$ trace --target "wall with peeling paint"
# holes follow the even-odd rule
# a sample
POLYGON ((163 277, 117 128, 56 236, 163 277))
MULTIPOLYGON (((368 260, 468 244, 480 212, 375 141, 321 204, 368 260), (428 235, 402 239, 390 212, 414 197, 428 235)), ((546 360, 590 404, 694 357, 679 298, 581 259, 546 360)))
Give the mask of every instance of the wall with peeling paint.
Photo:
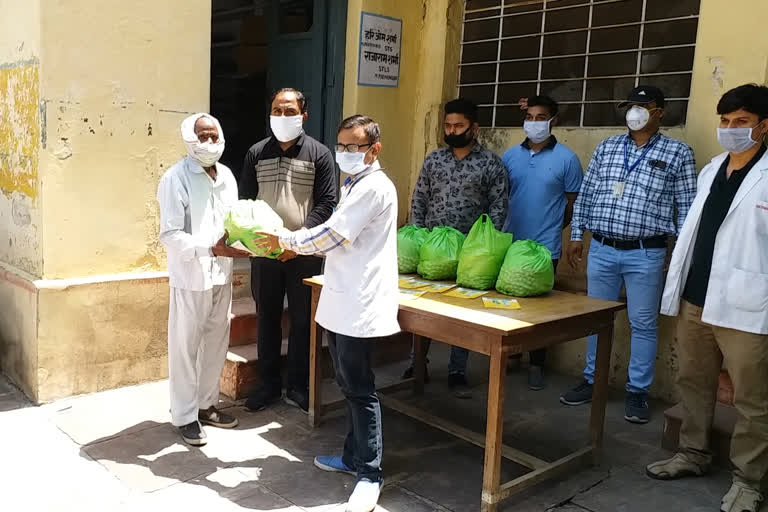
POLYGON ((46 0, 41 16, 42 42, 41 88, 45 105, 47 143, 41 153, 43 212, 43 276, 54 278, 164 269, 164 251, 157 241, 158 209, 155 196, 160 174, 185 154, 179 135, 179 123, 189 113, 207 109, 209 94, 210 0, 163 1, 139 0, 128 5, 115 0, 96 2, 85 0, 46 0))
POLYGON ((39 78, 40 36, 40 15, 37 1, 21 2, 10 0, 0 0, 0 32, 4 35, 0 40, 0 260, 23 271, 38 276, 42 273, 41 233, 41 206, 39 198, 40 95, 39 78))

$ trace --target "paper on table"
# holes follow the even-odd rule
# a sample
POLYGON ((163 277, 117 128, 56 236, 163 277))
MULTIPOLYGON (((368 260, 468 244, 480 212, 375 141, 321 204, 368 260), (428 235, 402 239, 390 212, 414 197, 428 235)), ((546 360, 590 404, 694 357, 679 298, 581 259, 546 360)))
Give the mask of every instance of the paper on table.
POLYGON ((483 303, 484 307, 494 309, 500 309, 515 310, 522 309, 518 301, 514 299, 495 298, 483 297, 483 303))
POLYGON ((444 293, 456 287, 456 284, 448 284, 434 283, 422 289, 425 291, 431 293, 444 293))
POLYGON ((417 290, 399 289, 400 298, 408 300, 418 298, 424 295, 427 292, 422 290, 417 290))
POLYGON ((415 279, 401 279, 398 284, 400 288, 405 289, 419 289, 427 287, 433 284, 428 282, 415 279))
POLYGON ((480 297, 488 293, 487 291, 476 290, 472 289, 459 287, 451 290, 444 294, 444 295, 452 297, 468 299, 472 299, 480 297))

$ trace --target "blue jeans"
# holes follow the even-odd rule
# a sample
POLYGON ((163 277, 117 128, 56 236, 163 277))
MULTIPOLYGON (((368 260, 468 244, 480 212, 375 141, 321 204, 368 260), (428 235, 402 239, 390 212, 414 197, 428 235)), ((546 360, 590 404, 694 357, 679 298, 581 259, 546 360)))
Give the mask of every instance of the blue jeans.
POLYGON ((345 397, 348 431, 344 445, 342 460, 347 467, 354 468, 359 479, 366 478, 374 482, 381 481, 382 441, 382 432, 381 409, 375 386, 375 379, 371 364, 373 351, 378 338, 355 338, 328 331, 329 351, 333 362, 337 383, 345 397))
MULTIPOLYGON (((657 348, 657 331, 660 299, 663 288, 663 274, 666 257, 666 249, 651 249, 619 250, 593 240, 590 246, 587 270, 588 296, 601 299, 615 301, 619 298, 623 283, 626 289, 627 306, 631 332, 630 357, 626 392, 647 394, 653 381, 657 348)), ((590 383, 594 383, 597 336, 593 334, 588 340, 584 378, 590 383)))
MULTIPOLYGON (((458 374, 465 375, 469 356, 469 350, 463 348, 452 346, 448 370, 449 375, 458 374)), ((415 361, 414 347, 412 343, 410 355, 410 364, 412 368, 415 361)), ((431 343, 431 339, 425 339, 426 348, 425 349, 428 354, 431 343)))

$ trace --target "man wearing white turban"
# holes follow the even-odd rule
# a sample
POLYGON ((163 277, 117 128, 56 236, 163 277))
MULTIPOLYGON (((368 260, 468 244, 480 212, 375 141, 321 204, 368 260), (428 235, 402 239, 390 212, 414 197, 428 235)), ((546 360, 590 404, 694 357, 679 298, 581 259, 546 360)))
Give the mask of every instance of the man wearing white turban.
POLYGON ((167 251, 170 292, 168 335, 169 378, 172 424, 178 428, 185 442, 197 446, 206 445, 206 437, 200 423, 229 429, 237 426, 237 419, 217 410, 220 374, 225 360, 229 340, 232 291, 232 257, 249 257, 248 253, 227 246, 223 217, 238 198, 237 184, 229 168, 217 162, 224 151, 224 135, 218 120, 207 114, 199 113, 188 117, 182 122, 181 133, 188 155, 168 169, 161 179, 157 195, 161 214, 159 239, 167 251))

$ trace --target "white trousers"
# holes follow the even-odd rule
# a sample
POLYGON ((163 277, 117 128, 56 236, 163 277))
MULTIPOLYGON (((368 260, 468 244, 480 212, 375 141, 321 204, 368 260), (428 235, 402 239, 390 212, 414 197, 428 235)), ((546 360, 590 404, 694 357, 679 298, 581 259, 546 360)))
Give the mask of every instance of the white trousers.
POLYGON ((204 291, 191 291, 171 287, 168 332, 168 351, 170 396, 172 424, 176 426, 186 425, 198 420, 198 409, 206 409, 218 403, 219 393, 219 381, 228 348, 230 332, 230 316, 232 297, 232 284, 227 284, 204 291))

